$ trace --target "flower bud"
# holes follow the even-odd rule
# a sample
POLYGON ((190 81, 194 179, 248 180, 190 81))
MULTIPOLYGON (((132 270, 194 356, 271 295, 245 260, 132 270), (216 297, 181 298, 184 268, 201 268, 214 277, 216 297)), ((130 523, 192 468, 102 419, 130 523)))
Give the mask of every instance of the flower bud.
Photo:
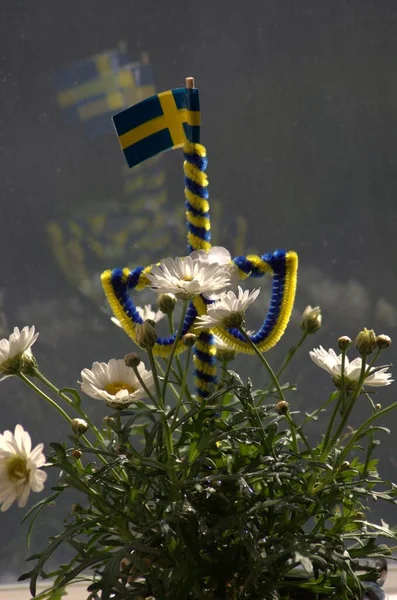
POLYGON ((378 411, 382 409, 382 405, 380 403, 376 403, 378 404, 375 404, 375 410, 377 410, 378 411))
POLYGON ((103 423, 105 427, 110 427, 108 428, 114 429, 116 425, 116 422, 114 418, 109 416, 105 416, 103 419, 103 423))
POLYGON ((283 415, 287 413, 289 409, 289 403, 283 400, 277 403, 274 408, 275 408, 275 410, 279 415, 283 415))
POLYGON ((83 509, 81 505, 77 503, 73 503, 71 509, 73 513, 79 513, 83 511, 83 509))
POLYGON ((184 344, 188 347, 192 347, 195 343, 197 339, 197 336, 193 333, 188 333, 181 337, 184 344))
POLYGON ((350 337, 346 336, 342 336, 338 338, 338 345, 341 351, 346 351, 351 347, 352 343, 352 341, 350 337))
POLYGON ((376 347, 376 338, 374 330, 369 330, 365 327, 357 336, 355 341, 355 345, 360 354, 364 356, 371 354, 376 347))
POLYGON ((151 349, 155 344, 157 340, 157 334, 155 329, 151 323, 147 320, 140 325, 138 324, 136 327, 136 331, 135 335, 136 343, 141 347, 145 349, 151 349))
POLYGON ((378 349, 383 349, 388 348, 391 344, 392 342, 390 337, 384 334, 383 334, 376 336, 376 345, 378 349))
POLYGON ((133 368, 138 366, 139 365, 141 361, 139 357, 135 352, 132 352, 125 355, 124 359, 126 366, 133 368))
POLYGON ((84 434, 88 429, 88 426, 87 422, 83 419, 79 418, 76 418, 72 419, 71 424, 73 430, 75 434, 80 435, 84 434))
POLYGON ((81 458, 83 453, 77 448, 74 448, 71 452, 71 456, 76 459, 76 460, 81 458))
POLYGON ((350 462, 348 461, 343 461, 340 466, 340 470, 343 471, 350 469, 350 462))
POLYGON ((169 315, 173 312, 176 305, 177 300, 175 295, 171 293, 163 293, 159 295, 158 300, 158 306, 159 310, 165 314, 169 315))
POLYGON ((305 309, 302 315, 300 324, 301 330, 309 334, 313 334, 317 332, 320 328, 322 323, 322 317, 321 310, 319 306, 312 308, 309 304, 305 309))
POLYGON ((365 519, 365 514, 363 512, 359 511, 355 513, 355 519, 361 520, 365 519))

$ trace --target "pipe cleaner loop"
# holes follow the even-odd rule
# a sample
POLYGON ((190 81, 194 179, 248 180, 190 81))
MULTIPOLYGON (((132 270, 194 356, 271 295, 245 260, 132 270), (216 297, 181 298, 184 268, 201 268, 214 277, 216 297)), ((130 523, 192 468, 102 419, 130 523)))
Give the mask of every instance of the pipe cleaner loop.
POLYGON ((184 148, 184 152, 185 160, 184 164, 185 184, 185 200, 188 248, 189 252, 201 249, 208 251, 211 247, 211 229, 208 196, 208 180, 205 172, 207 165, 206 151, 205 147, 200 144, 194 144, 186 141, 184 148))
MULTIPOLYGON (((150 272, 151 266, 145 268, 139 267, 131 271, 127 268, 123 269, 106 270, 102 275, 101 278, 102 285, 106 296, 114 315, 119 321, 121 326, 131 339, 136 340, 136 330, 143 322, 130 295, 130 291, 135 289, 140 290, 147 286, 149 282, 146 277, 146 273, 150 272)), ((176 334, 164 338, 158 337, 152 350, 154 354, 165 358, 169 356, 172 347, 175 341, 176 334)), ((181 337, 190 331, 197 315, 195 307, 190 303, 182 326, 181 337)), ((183 341, 179 338, 176 349, 176 353, 182 352, 186 349, 183 341)))
MULTIPOLYGON (((270 305, 266 316, 260 329, 254 334, 250 336, 251 341, 257 345, 258 349, 262 352, 270 350, 280 339, 284 333, 289 321, 293 308, 296 290, 297 280, 298 258, 295 252, 286 252, 282 250, 278 250, 273 253, 265 254, 261 257, 253 255, 235 258, 233 262, 239 269, 240 276, 257 278, 267 274, 273 275, 272 293, 270 305)), ((216 327, 213 332, 236 351, 252 354, 255 352, 238 330, 216 327)))
MULTIPOLYGON (((241 279, 249 277, 258 278, 268 274, 273 277, 271 302, 262 325, 251 338, 261 352, 267 351, 277 343, 285 331, 291 315, 296 291, 298 259, 296 252, 277 251, 259 256, 255 255, 239 256, 232 260, 241 279)), ((188 247, 190 253, 194 250, 208 251, 211 247, 211 235, 210 208, 208 200, 208 182, 206 172, 207 160, 205 147, 199 144, 187 142, 184 147, 185 200, 188 247)), ((111 309, 125 331, 132 339, 136 340, 136 329, 142 324, 142 320, 130 295, 131 291, 143 289, 150 284, 147 275, 152 270, 152 265, 131 270, 126 268, 105 271, 100 278, 111 309)), ((253 354, 253 350, 238 330, 217 327, 212 330, 196 332, 198 336, 195 345, 193 357, 195 367, 194 378, 197 395, 202 398, 207 398, 216 382, 216 356, 215 335, 228 344, 230 348, 240 352, 253 354)), ((205 315, 210 301, 199 295, 190 302, 182 328, 181 335, 195 330, 195 321, 197 316, 205 315)), ((169 357, 177 333, 165 338, 158 337, 153 348, 154 354, 165 358, 169 357)), ((186 347, 180 338, 176 348, 176 354, 184 351, 186 347)))

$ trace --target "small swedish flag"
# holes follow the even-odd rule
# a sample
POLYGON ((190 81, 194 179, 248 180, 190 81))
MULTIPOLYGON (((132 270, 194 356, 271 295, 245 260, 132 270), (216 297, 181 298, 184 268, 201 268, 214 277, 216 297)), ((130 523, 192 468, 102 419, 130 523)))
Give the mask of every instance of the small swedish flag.
POLYGON ((182 147, 186 141, 200 143, 200 118, 199 95, 197 88, 179 88, 160 93, 145 100, 117 114, 113 118, 114 123, 125 157, 130 168, 161 152, 169 149, 182 147))

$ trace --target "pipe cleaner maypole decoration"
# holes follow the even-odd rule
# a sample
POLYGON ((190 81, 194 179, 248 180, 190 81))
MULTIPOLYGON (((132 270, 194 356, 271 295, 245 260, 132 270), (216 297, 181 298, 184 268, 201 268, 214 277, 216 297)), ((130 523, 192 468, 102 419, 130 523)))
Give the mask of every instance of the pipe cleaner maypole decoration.
MULTIPOLYGON (((206 150, 200 143, 200 113, 198 89, 194 87, 194 78, 187 78, 186 87, 170 90, 153 96, 116 115, 113 119, 120 143, 129 167, 133 167, 162 151, 184 147, 185 201, 188 250, 209 252, 211 248, 211 228, 206 169, 207 165, 206 150)), ((262 353, 267 351, 277 343, 285 331, 291 315, 295 296, 298 260, 296 253, 277 250, 260 256, 255 255, 239 256, 232 261, 240 278, 259 277, 267 274, 273 277, 271 302, 262 325, 250 338, 262 353)), ((148 276, 154 265, 143 267, 107 270, 102 274, 101 281, 111 309, 125 331, 132 339, 136 341, 136 327, 143 322, 131 297, 132 290, 139 291, 150 285, 148 276)), ((214 334, 228 344, 230 348, 245 353, 253 353, 252 347, 237 329, 217 327, 212 330, 201 331, 196 339, 194 352, 196 389, 199 397, 206 398, 216 380, 216 354, 214 334)), ((167 358, 174 352, 182 352, 186 347, 181 339, 183 335, 194 330, 196 318, 205 314, 211 301, 200 295, 191 300, 180 332, 166 338, 158 337, 152 350, 155 355, 167 358)))

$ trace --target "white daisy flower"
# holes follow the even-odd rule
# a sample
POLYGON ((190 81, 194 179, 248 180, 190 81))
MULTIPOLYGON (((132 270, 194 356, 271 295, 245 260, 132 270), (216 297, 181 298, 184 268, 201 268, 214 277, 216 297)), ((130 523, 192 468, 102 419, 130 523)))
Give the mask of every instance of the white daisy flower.
MULTIPOLYGON (((232 261, 231 253, 225 248, 220 246, 214 246, 207 251, 201 250, 193 251, 190 256, 194 259, 197 259, 202 262, 209 264, 216 264, 224 267, 229 274, 230 278, 230 284, 235 287, 240 279, 239 275, 239 271, 235 264, 232 261)), ((219 298, 220 292, 217 294, 206 294, 207 299, 215 300, 219 298)))
POLYGON ((152 308, 151 304, 147 304, 143 306, 144 307, 138 306, 136 307, 138 312, 140 315, 143 321, 150 320, 156 323, 158 322, 165 316, 163 312, 159 310, 155 312, 152 308))
POLYGON ((223 266, 231 263, 231 255, 229 251, 225 248, 220 246, 214 246, 207 251, 203 250, 199 250, 193 251, 190 255, 192 259, 207 263, 208 264, 217 264, 223 266))
MULTIPOLYGON (((316 365, 325 370, 331 375, 336 383, 340 382, 342 371, 342 353, 338 356, 332 348, 328 352, 321 346, 309 352, 310 357, 316 365)), ((364 381, 364 385, 375 387, 381 387, 389 385, 395 380, 391 380, 392 374, 387 372, 389 367, 387 366, 379 369, 372 368, 369 374, 364 381)), ((361 371, 362 360, 359 356, 350 362, 347 356, 345 356, 344 375, 347 385, 353 385, 358 382, 361 371)))
POLYGON ((16 327, 8 339, 4 339, 0 340, 0 373, 7 375, 18 373, 21 369, 23 359, 30 361, 34 359, 30 349, 38 337, 39 333, 35 333, 35 326, 30 327, 26 326, 21 331, 16 327))
MULTIPOLYGON (((143 321, 150 320, 156 323, 160 321, 165 315, 162 311, 158 310, 159 311, 153 311, 151 304, 147 304, 143 307, 137 306, 136 308, 143 321)), ((116 317, 112 316, 111 319, 112 322, 119 327, 122 328, 120 321, 116 317)))
POLYGON ((201 294, 207 294, 224 288, 230 284, 230 275, 227 269, 223 266, 216 263, 210 263, 201 258, 188 256, 187 257, 167 258, 161 261, 160 265, 153 266, 151 272, 146 275, 149 280, 152 288, 160 292, 168 292, 173 293, 178 299, 188 299, 201 294))
MULTIPOLYGON (((94 362, 91 369, 83 369, 81 373, 82 381, 80 383, 82 391, 92 398, 104 400, 107 404, 113 408, 119 408, 131 404, 148 396, 134 372, 132 368, 128 367, 122 359, 112 359, 107 363, 94 362)), ((137 368, 141 378, 150 392, 154 389, 154 382, 152 372, 146 370, 143 362, 140 362, 137 368)))
POLYGON ((1 511, 5 512, 17 499, 19 508, 23 508, 26 505, 30 492, 40 492, 44 489, 44 484, 47 478, 47 473, 39 469, 44 465, 46 460, 42 451, 44 446, 43 444, 39 444, 32 450, 32 445, 30 436, 20 424, 16 425, 14 434, 10 431, 5 431, 0 436, 0 495, 1 511))
POLYGON ((247 290, 243 291, 239 285, 238 290, 238 296, 232 291, 225 292, 220 295, 219 300, 208 306, 206 315, 198 317, 196 326, 200 329, 206 329, 221 326, 229 328, 234 327, 238 327, 242 325, 245 317, 245 312, 249 305, 253 303, 260 293, 260 288, 252 291, 247 290))

